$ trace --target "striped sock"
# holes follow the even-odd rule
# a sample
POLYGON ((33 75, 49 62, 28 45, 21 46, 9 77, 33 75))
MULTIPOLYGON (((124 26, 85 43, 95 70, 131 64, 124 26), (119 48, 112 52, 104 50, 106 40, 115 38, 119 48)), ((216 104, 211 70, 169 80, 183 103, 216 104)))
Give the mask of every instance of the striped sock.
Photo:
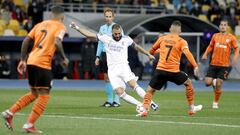
POLYGON ((144 108, 148 109, 150 105, 152 100, 152 95, 153 97, 152 93, 148 92, 147 92, 144 97, 144 103, 143 104, 144 108))
POLYGON ((185 84, 186 90, 186 94, 185 92, 189 106, 193 105, 194 103, 193 104, 194 96, 194 91, 191 83, 189 84, 185 84))
POLYGON ((35 100, 37 98, 30 92, 26 94, 19 99, 9 110, 10 112, 14 114, 22 109, 35 100))
POLYGON ((28 123, 34 124, 44 111, 46 107, 50 97, 49 95, 39 95, 34 105, 30 114, 28 118, 28 123))
POLYGON ((221 89, 218 89, 214 90, 215 97, 214 98, 214 102, 218 103, 221 95, 222 94, 222 90, 221 89))

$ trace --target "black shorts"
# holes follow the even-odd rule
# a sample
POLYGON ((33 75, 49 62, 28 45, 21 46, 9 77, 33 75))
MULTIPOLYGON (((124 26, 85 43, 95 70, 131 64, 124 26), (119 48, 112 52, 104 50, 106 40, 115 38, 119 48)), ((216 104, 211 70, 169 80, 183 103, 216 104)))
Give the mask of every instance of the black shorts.
POLYGON ((227 79, 228 73, 229 75, 229 70, 230 68, 229 67, 225 67, 217 66, 210 65, 208 69, 206 77, 217 78, 223 79, 223 80, 227 79))
POLYGON ((107 73, 108 69, 107 64, 107 59, 106 52, 102 52, 100 59, 100 71, 106 73, 107 73))
POLYGON ((51 70, 46 69, 39 67, 31 65, 27 65, 27 69, 29 84, 32 87, 48 87, 50 90, 51 86, 52 74, 51 70))
POLYGON ((172 82, 178 85, 180 85, 184 83, 188 78, 188 76, 185 72, 179 71, 181 72, 176 72, 176 73, 165 71, 157 69, 156 69, 152 78, 149 84, 152 88, 159 90, 161 89, 164 84, 168 81, 172 82))

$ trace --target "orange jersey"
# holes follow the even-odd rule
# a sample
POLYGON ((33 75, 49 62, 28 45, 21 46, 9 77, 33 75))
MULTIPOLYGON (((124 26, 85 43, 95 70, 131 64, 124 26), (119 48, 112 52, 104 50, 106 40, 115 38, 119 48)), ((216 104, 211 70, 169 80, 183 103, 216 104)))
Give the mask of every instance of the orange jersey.
POLYGON ((213 50, 210 65, 219 66, 228 67, 230 64, 230 60, 231 48, 238 48, 237 41, 235 37, 231 34, 227 34, 218 33, 214 34, 209 45, 207 49, 210 48, 214 49, 213 50))
POLYGON ((58 21, 52 20, 46 20, 48 21, 44 21, 38 24, 32 29, 28 35, 30 38, 34 40, 34 45, 31 52, 30 53, 27 62, 28 65, 34 65, 43 68, 47 69, 51 69, 51 65, 52 59, 54 55, 56 49, 55 44, 55 37, 57 37, 61 39, 62 40, 66 32, 66 28, 65 28, 64 24, 58 21))
POLYGON ((156 70, 157 69, 158 69, 170 72, 179 72, 180 70, 179 68, 181 56, 183 52, 184 49, 188 49, 188 45, 186 41, 177 35, 170 34, 163 36, 158 38, 158 39, 154 44, 150 50, 150 54, 154 54, 156 50, 158 50, 159 48, 160 58, 158 62, 156 70))

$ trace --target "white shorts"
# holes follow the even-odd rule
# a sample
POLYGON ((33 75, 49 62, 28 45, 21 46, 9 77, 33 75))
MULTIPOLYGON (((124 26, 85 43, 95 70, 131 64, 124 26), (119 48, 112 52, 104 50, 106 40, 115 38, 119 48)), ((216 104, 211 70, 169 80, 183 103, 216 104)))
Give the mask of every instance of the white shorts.
POLYGON ((116 64, 118 65, 113 65, 108 67, 108 76, 111 84, 114 90, 117 88, 121 87, 125 89, 126 87, 125 83, 126 83, 131 80, 133 80, 133 79, 137 81, 138 77, 136 77, 134 73, 131 70, 128 64, 116 64))

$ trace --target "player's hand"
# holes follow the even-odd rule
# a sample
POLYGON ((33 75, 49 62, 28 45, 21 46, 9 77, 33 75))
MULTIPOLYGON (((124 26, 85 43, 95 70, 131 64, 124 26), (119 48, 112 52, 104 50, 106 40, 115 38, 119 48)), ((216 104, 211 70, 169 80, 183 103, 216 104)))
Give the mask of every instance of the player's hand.
POLYGON ((77 26, 75 22, 71 22, 71 24, 69 26, 72 28, 77 30, 78 28, 79 30, 79 26, 77 26))
POLYGON ((95 60, 95 64, 97 67, 100 63, 100 59, 97 57, 95 60))
POLYGON ((64 58, 63 62, 63 66, 66 67, 68 67, 69 62, 68 58, 64 58))
POLYGON ((196 67, 194 69, 194 74, 197 78, 199 75, 199 69, 200 68, 196 67))
POLYGON ((205 55, 203 55, 201 59, 201 62, 205 62, 203 61, 207 60, 207 56, 205 55))
POLYGON ((148 56, 150 60, 151 61, 155 60, 155 57, 153 55, 149 54, 148 55, 148 56))
POLYGON ((27 66, 26 61, 23 61, 21 60, 18 65, 17 69, 20 74, 23 75, 24 72, 26 72, 26 64, 27 66))

